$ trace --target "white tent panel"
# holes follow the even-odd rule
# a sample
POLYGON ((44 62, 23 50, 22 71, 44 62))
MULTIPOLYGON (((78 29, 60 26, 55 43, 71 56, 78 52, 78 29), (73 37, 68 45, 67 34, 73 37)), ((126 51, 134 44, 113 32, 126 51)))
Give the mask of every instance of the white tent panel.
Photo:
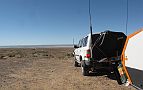
POLYGON ((143 70, 143 31, 137 34, 131 38, 129 39, 125 52, 125 57, 126 55, 128 60, 126 60, 126 65, 127 67, 131 67, 136 69, 143 70))
POLYGON ((129 75, 132 81, 132 84, 142 89, 143 89, 143 31, 141 31, 141 32, 137 34, 130 38, 129 38, 127 46, 126 45, 125 55, 127 59, 126 61, 125 59, 125 65, 127 69, 129 75))

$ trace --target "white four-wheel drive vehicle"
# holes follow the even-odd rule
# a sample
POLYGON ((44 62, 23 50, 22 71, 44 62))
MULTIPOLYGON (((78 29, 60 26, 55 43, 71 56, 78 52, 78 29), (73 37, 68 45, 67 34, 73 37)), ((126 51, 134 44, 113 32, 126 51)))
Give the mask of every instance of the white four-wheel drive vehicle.
POLYGON ((81 39, 79 42, 78 45, 75 45, 74 48, 76 49, 74 50, 75 60, 74 62, 75 67, 77 67, 82 65, 82 72, 85 77, 87 75, 89 74, 89 70, 88 67, 86 68, 86 66, 83 66, 83 65, 85 65, 85 64, 82 63, 86 63, 86 65, 90 65, 90 59, 91 59, 91 34, 88 34, 87 36, 81 39), (84 61, 84 62, 83 62, 84 61))

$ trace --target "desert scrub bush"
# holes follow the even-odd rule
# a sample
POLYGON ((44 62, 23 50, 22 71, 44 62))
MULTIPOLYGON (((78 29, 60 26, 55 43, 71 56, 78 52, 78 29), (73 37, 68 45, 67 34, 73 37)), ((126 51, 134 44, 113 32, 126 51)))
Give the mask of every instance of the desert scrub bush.
POLYGON ((72 56, 73 58, 73 54, 71 53, 67 53, 66 56, 67 57, 71 58, 72 56))

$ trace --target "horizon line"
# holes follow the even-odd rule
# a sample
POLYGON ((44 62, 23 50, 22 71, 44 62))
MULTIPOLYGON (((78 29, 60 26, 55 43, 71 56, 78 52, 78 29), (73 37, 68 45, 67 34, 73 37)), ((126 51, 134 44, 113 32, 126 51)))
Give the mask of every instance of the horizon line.
POLYGON ((55 44, 53 45, 10 45, 4 46, 0 46, 0 48, 61 48, 64 47, 62 48, 67 47, 73 47, 73 44, 55 44))

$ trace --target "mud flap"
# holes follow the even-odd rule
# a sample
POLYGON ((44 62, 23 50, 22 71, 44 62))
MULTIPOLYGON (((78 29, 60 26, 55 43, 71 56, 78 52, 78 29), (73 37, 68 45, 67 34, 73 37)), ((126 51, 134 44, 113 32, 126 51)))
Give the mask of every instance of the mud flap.
POLYGON ((89 76, 90 64, 90 62, 88 61, 83 60, 81 63, 82 72, 83 76, 89 76))

